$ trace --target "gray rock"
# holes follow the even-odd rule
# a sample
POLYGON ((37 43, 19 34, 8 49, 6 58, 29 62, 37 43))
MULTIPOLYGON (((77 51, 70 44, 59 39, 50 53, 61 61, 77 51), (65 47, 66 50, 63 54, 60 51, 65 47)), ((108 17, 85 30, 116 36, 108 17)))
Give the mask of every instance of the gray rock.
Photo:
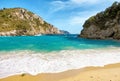
POLYGON ((120 3, 116 3, 118 4, 115 4, 108 8, 103 12, 101 12, 96 15, 91 17, 86 21, 85 22, 83 26, 84 27, 79 36, 84 38, 97 39, 112 39, 110 38, 115 39, 120 39, 120 3))

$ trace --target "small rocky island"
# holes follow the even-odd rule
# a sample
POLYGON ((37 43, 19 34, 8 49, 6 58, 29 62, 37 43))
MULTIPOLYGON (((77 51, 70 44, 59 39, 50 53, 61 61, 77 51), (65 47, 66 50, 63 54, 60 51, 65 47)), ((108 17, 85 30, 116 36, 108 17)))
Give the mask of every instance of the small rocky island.
POLYGON ((31 35, 46 34, 62 34, 62 32, 52 25, 43 20, 42 18, 35 14, 25 9, 21 8, 5 8, 1 10, 0 11, 0 36, 16 36, 27 35, 31 35))
POLYGON ((83 26, 84 27, 82 31, 81 32, 80 37, 94 39, 120 39, 120 3, 116 2, 114 2, 111 7, 107 8, 106 10, 99 13, 94 16, 91 17, 87 20, 85 22, 83 26))
POLYGON ((64 30, 60 30, 61 33, 64 34, 70 34, 70 32, 64 30))

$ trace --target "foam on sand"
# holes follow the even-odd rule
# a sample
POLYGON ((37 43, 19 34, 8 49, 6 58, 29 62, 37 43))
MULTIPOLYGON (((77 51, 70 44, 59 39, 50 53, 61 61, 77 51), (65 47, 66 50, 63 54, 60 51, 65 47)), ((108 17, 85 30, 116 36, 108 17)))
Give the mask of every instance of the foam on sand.
MULTIPOLYGON (((17 74, 27 73, 32 75, 36 75, 40 73, 53 73, 60 72, 72 69, 77 69, 86 67, 91 66, 101 66, 101 67, 108 64, 119 63, 120 61, 120 48, 107 48, 105 49, 100 49, 80 50, 64 50, 59 52, 41 53, 37 53, 29 51, 16 51, 8 53, 9 54, 4 54, 0 55, 0 78, 5 78, 5 77, 17 74)), ((0 53, 4 53, 6 52, 2 52, 0 53)))

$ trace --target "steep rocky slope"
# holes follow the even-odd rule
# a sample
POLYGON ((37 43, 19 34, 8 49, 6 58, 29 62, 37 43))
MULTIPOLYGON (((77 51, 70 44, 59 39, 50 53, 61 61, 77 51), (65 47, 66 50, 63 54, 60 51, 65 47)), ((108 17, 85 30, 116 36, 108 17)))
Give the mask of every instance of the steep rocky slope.
POLYGON ((97 39, 110 39, 108 38, 116 39, 120 39, 120 3, 116 2, 114 2, 111 7, 108 8, 104 11, 99 13, 94 16, 91 17, 87 20, 85 22, 83 26, 84 27, 82 31, 81 32, 80 37, 88 38, 97 39))
POLYGON ((42 18, 35 14, 25 9, 21 8, 11 8, 7 9, 5 8, 1 10, 0 11, 0 35, 3 36, 7 36, 14 35, 12 36, 21 35, 30 35, 45 34, 61 34, 60 30, 59 30, 52 25, 43 20, 42 18))

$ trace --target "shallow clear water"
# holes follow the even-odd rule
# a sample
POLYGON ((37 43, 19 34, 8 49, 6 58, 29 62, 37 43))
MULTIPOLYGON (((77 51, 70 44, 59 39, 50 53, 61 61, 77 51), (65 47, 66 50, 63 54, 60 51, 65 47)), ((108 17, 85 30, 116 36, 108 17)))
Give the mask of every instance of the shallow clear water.
POLYGON ((26 36, 6 37, 0 37, 0 78, 3 78, 17 74, 21 74, 26 73, 33 75, 36 75, 40 73, 55 73, 73 69, 77 69, 86 67, 91 66, 103 66, 108 64, 119 63, 120 61, 120 41, 112 40, 95 40, 80 38, 77 37, 77 35, 44 35, 42 36, 26 36))
POLYGON ((72 35, 73 34, 69 35, 51 35, 35 36, 21 36, 9 37, 11 36, 7 37, 0 37, 0 51, 6 51, 21 50, 29 50, 41 52, 49 52, 54 51, 69 50, 73 50, 78 49, 76 50, 83 49, 90 49, 101 48, 113 46, 114 47, 120 47, 120 41, 110 40, 95 40, 80 38, 77 37, 77 35, 72 35))

